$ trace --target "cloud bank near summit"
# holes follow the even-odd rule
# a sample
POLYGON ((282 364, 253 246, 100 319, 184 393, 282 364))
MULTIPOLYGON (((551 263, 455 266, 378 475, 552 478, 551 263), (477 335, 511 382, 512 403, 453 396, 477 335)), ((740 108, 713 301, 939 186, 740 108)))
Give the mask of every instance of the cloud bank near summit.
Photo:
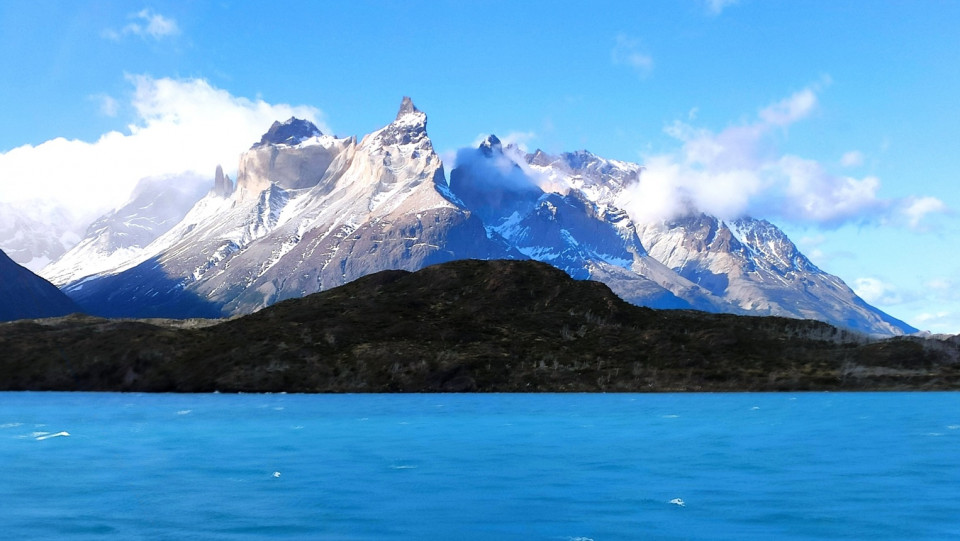
MULTIPOLYGON (((628 189, 620 203, 638 221, 667 220, 692 212, 703 212, 727 219, 747 215, 814 225, 828 229, 848 223, 870 223, 903 226, 920 230, 929 215, 949 211, 943 202, 931 196, 914 196, 896 199, 880 197, 881 181, 872 175, 860 178, 832 173, 820 162, 776 151, 776 136, 788 127, 809 117, 818 107, 818 94, 825 83, 815 83, 777 102, 759 110, 752 121, 733 125, 716 132, 678 120, 667 126, 665 132, 680 143, 680 148, 673 152, 649 156, 642 160, 644 169, 639 182, 628 189)), ((860 152, 848 152, 841 160, 841 165, 850 166, 863 162, 860 152)))
POLYGON ((216 165, 221 164, 229 171, 235 168, 240 153, 256 141, 273 121, 295 116, 313 121, 327 134, 330 130, 323 122, 323 113, 314 106, 275 104, 235 96, 200 79, 153 78, 146 75, 128 75, 127 79, 133 88, 128 103, 135 116, 125 132, 111 131, 93 142, 58 138, 36 145, 24 145, 0 154, 0 203, 14 204, 25 210, 58 207, 88 222, 101 214, 126 203, 139 180, 152 177, 176 177, 185 173, 191 173, 212 179, 216 165))

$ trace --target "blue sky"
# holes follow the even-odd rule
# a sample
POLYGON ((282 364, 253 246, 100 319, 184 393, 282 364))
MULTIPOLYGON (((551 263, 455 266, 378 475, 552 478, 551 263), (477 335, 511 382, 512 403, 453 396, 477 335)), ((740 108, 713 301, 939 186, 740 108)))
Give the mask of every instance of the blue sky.
POLYGON ((816 264, 846 281, 873 304, 918 327, 936 332, 960 332, 960 258, 955 247, 960 231, 956 159, 960 132, 960 2, 806 2, 703 0, 600 2, 283 2, 0 2, 0 100, 4 105, 0 145, 0 200, 26 206, 42 196, 89 214, 123 202, 136 178, 192 169, 211 175, 216 162, 235 170, 237 156, 277 118, 298 114, 339 135, 363 135, 391 121, 404 94, 429 115, 429 134, 445 158, 489 132, 529 147, 558 152, 584 148, 602 156, 649 165, 650 176, 639 212, 662 213, 678 189, 716 213, 749 213, 780 225, 816 264), (42 182, 50 186, 43 194, 27 188, 42 182))

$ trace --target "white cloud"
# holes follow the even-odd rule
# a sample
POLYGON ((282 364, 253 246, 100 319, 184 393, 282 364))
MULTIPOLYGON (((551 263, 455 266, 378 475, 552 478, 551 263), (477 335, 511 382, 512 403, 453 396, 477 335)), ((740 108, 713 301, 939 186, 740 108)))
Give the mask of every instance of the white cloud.
POLYGON ((809 115, 815 108, 818 102, 814 87, 808 87, 782 100, 763 109, 759 113, 759 117, 767 124, 778 126, 787 126, 809 115))
POLYGON ((883 282, 877 278, 867 278, 858 278, 854 280, 852 288, 856 294, 870 304, 887 306, 899 304, 904 301, 893 285, 883 282))
POLYGON ((128 17, 134 21, 124 26, 119 32, 110 28, 103 32, 103 36, 109 39, 117 40, 126 35, 134 35, 145 39, 150 38, 156 40, 180 34, 180 29, 176 21, 172 18, 166 17, 149 9, 144 9, 128 17))
POLYGON ((923 197, 911 197, 903 201, 901 212, 906 219, 909 226, 914 229, 920 229, 924 218, 929 214, 938 213, 945 213, 950 211, 944 202, 934 197, 925 196, 923 197))
POLYGON ((935 290, 941 293, 953 293, 956 289, 952 281, 945 278, 933 278, 925 283, 925 286, 930 289, 935 290))
POLYGON ((628 67, 635 71, 639 76, 646 76, 652 71, 654 64, 653 57, 642 51, 640 41, 625 34, 621 33, 615 37, 615 45, 611 52, 611 60, 614 65, 623 65, 628 67))
POLYGON ((776 151, 776 143, 783 130, 809 117, 818 107, 818 92, 831 81, 825 75, 822 79, 787 97, 759 110, 753 121, 730 126, 718 132, 696 127, 679 120, 666 126, 663 131, 683 144, 677 152, 645 157, 645 169, 638 183, 627 190, 621 203, 634 219, 641 221, 672 218, 683 213, 699 211, 725 218, 751 215, 782 219, 830 228, 853 222, 905 223, 917 229, 928 214, 947 211, 945 204, 934 198, 883 199, 880 195, 881 181, 872 175, 859 178, 834 174, 816 161, 776 151))
POLYGON ((58 138, 36 145, 25 145, 0 154, 0 202, 15 203, 28 209, 41 199, 45 206, 57 206, 89 219, 124 203, 139 179, 191 172, 212 178, 216 165, 221 164, 229 171, 235 169, 240 153, 257 141, 273 122, 295 116, 313 121, 327 134, 330 129, 319 123, 322 113, 314 107, 274 104, 235 96, 200 79, 182 80, 135 75, 127 77, 134 90, 130 105, 138 117, 125 134, 115 130, 104 134, 94 142, 58 138))
POLYGON ((119 109, 119 104, 115 98, 107 95, 100 96, 100 110, 103 115, 110 117, 116 117, 119 109))
POLYGON ((880 185, 879 179, 870 176, 860 179, 849 177, 839 177, 829 173, 816 161, 804 159, 795 156, 785 155, 769 168, 783 179, 782 194, 773 195, 780 215, 796 221, 811 221, 830 226, 856 220, 872 213, 886 206, 886 202, 880 200, 877 196, 880 185))
POLYGON ((954 334, 960 333, 960 320, 952 312, 945 310, 934 312, 921 312, 910 319, 917 325, 934 332, 954 334))
POLYGON ((720 14, 726 7, 739 3, 739 0, 705 0, 706 6, 709 13, 716 15, 720 14))
POLYGON ((494 133, 478 133, 470 145, 470 148, 477 148, 491 135, 496 136, 504 149, 510 145, 515 146, 524 152, 528 151, 528 143, 537 138, 537 134, 532 131, 513 131, 501 136, 494 133))
POLYGON ((862 165, 864 162, 864 155, 859 151, 853 150, 855 151, 849 151, 843 154, 840 161, 840 164, 845 167, 856 167, 862 165))
POLYGON ((821 234, 813 236, 804 236, 795 242, 799 248, 800 246, 801 251, 814 261, 820 261, 826 257, 826 255, 821 247, 827 240, 825 236, 821 234))
POLYGON ((501 141, 504 146, 513 145, 517 147, 524 152, 528 152, 528 143, 537 137, 536 133, 531 131, 523 132, 514 131, 507 134, 501 138, 501 141))

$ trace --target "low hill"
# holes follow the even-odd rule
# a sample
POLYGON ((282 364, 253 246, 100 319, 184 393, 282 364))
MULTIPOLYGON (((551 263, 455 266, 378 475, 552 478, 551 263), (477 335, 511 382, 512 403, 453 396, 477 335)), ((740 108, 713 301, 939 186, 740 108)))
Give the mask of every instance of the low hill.
POLYGON ((0 251, 0 321, 9 321, 26 318, 38 318, 60 316, 82 310, 54 285, 15 262, 2 251, 0 251))
POLYGON ((33 390, 349 392, 702 391, 960 389, 959 342, 905 337, 877 341, 817 321, 704 313, 690 310, 652 310, 625 303, 600 282, 576 281, 555 267, 532 261, 464 261, 440 264, 415 272, 383 271, 321 293, 281 302, 251 315, 225 321, 113 320, 81 316, 0 324, 0 389, 33 390))

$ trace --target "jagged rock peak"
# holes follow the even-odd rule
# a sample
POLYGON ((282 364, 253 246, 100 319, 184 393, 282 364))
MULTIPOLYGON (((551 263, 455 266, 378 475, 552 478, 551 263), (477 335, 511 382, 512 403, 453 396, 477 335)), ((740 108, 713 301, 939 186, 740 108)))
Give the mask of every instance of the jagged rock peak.
POLYGON ((426 133, 427 115, 415 107, 411 99, 405 96, 402 102, 395 121, 376 133, 375 139, 380 144, 385 146, 398 145, 419 144, 423 143, 431 145, 426 133))
POLYGON ((411 98, 407 96, 404 96, 401 103, 399 110, 396 117, 396 120, 400 120, 404 116, 408 114, 417 113, 421 112, 413 103, 411 98))
POLYGON ((275 121, 261 139, 259 143, 254 144, 251 148, 256 148, 271 144, 278 144, 295 145, 309 138, 321 136, 322 133, 314 124, 307 120, 292 117, 283 123, 275 121))
POLYGON ((217 195, 223 197, 228 197, 233 193, 234 187, 233 183, 229 177, 223 173, 222 167, 218 163, 216 170, 213 192, 217 195))
POLYGON ((532 154, 527 155, 526 159, 529 164, 543 167, 548 166, 556 160, 556 158, 547 154, 540 149, 538 149, 532 154))
POLYGON ((586 150, 578 150, 573 152, 567 152, 562 154, 563 159, 565 160, 569 167, 575 170, 583 169, 592 163, 599 161, 598 157, 592 153, 586 150))
POLYGON ((489 157, 496 153, 497 154, 502 154, 502 143, 495 135, 491 134, 477 147, 482 151, 485 156, 489 157))

